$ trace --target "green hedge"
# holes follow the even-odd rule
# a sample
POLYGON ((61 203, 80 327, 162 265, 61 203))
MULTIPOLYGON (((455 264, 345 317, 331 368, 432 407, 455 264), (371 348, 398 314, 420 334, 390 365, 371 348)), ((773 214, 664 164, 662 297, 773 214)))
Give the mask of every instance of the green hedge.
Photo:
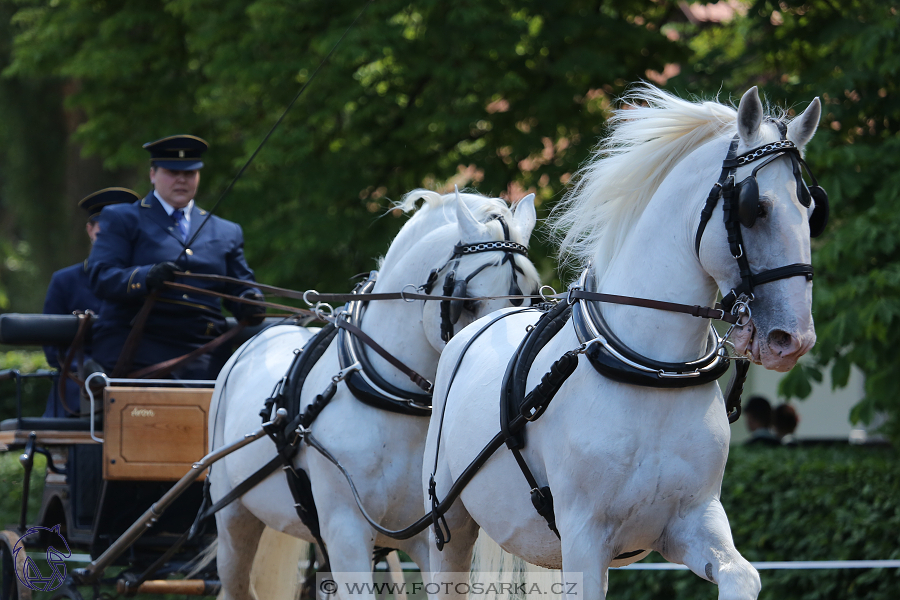
MULTIPOLYGON (((23 416, 39 416, 43 414, 52 383, 46 379, 29 378, 22 381, 22 410, 23 416)), ((16 369, 23 373, 32 373, 41 369, 50 369, 42 351, 38 350, 18 350, 0 351, 0 370, 11 369, 16 369)), ((16 417, 16 381, 10 380, 0 382, 0 420, 16 417)))
MULTIPOLYGON (((737 549, 750 561, 801 561, 900 559, 900 453, 893 449, 839 446, 815 446, 803 448, 733 448, 728 462, 722 492, 722 501, 728 515, 737 549)), ((846 569, 842 570, 763 570, 761 599, 796 600, 897 600, 900 596, 900 569, 846 569)), ((715 599, 718 593, 717 587, 687 571, 612 571, 610 577, 609 598, 617 600, 715 599)), ((654 554, 646 560, 662 560, 654 554)))

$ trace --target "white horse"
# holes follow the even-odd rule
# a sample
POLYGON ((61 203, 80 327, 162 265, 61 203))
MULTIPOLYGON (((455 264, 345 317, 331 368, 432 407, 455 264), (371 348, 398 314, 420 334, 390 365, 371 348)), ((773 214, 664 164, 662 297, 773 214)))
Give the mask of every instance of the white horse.
MULTIPOLYGON (((538 275, 526 257, 490 248, 513 245, 523 250, 537 221, 532 194, 518 202, 513 212, 504 201, 473 194, 443 195, 418 189, 405 197, 400 208, 413 211, 419 199, 426 201, 395 237, 384 259, 372 293, 412 291, 437 270, 432 293, 440 295, 447 276, 453 270, 457 282, 468 278, 466 293, 471 298, 504 295, 517 288, 531 293, 538 288, 538 275), (448 261, 456 244, 486 243, 483 247, 448 261)), ((342 462, 351 475, 367 512, 387 528, 406 526, 419 515, 422 502, 418 484, 428 419, 385 411, 358 401, 343 383, 338 385, 336 394, 310 427, 317 440, 342 462)), ((296 349, 303 347, 309 336, 301 328, 271 328, 242 347, 219 374, 210 410, 210 436, 212 447, 231 442, 258 426, 258 413, 265 399, 289 368, 296 349)), ((400 543, 377 534, 363 518, 339 469, 303 444, 294 464, 308 472, 324 541, 336 583, 344 585, 342 573, 371 572, 374 546, 402 549, 428 572, 427 532, 400 543)), ((218 567, 226 600, 252 598, 248 574, 263 526, 312 542, 314 538, 298 518, 284 473, 280 469, 216 515, 218 528, 218 567)), ((390 353, 421 375, 433 381, 442 347, 440 302, 410 301, 374 301, 369 304, 361 328, 390 353)), ((276 455, 273 442, 265 440, 246 447, 215 465, 210 476, 213 502, 222 497, 276 455)), ((340 371, 337 343, 332 343, 308 374, 302 389, 301 406, 306 408, 340 371)), ((509 300, 483 300, 456 306, 457 329, 490 312, 510 305, 509 300)), ((403 390, 416 390, 412 382, 377 354, 364 350, 375 371, 388 383, 403 390)))
MULTIPOLYGON (((631 109, 616 111, 611 133, 554 216, 553 227, 563 252, 591 271, 582 279, 587 290, 692 305, 712 305, 720 289, 725 296, 743 283, 723 226, 723 200, 713 193, 717 205, 700 236, 701 211, 734 139, 738 155, 773 142, 796 149, 772 152, 736 168, 735 181, 741 183, 756 174, 760 193, 740 192, 740 211, 752 226, 738 225, 751 272, 781 276, 758 285, 735 305, 740 310, 752 309, 752 320, 736 331, 735 348, 770 370, 786 371, 815 344, 811 297, 810 236, 814 210, 827 211, 827 197, 813 189, 814 205, 799 175, 799 152, 814 135, 821 111, 818 99, 788 125, 764 116, 756 87, 744 94, 737 111, 715 102, 689 103, 646 85, 634 93, 631 109), (791 272, 770 270, 790 265, 791 272)), ((757 571, 736 551, 719 495, 729 447, 730 430, 722 393, 714 381, 690 387, 663 389, 620 383, 598 373, 586 356, 578 356, 577 366, 541 417, 527 426, 523 456, 539 487, 550 486, 559 538, 531 504, 525 476, 509 450, 501 447, 466 487, 446 515, 452 539, 442 550, 431 548, 432 578, 439 584, 452 578, 442 573, 466 572, 479 526, 504 549, 534 564, 584 575, 580 598, 606 598, 608 568, 634 562, 653 550, 719 586, 719 599, 754 599, 761 588, 757 571)), ((484 326, 484 318, 454 337, 441 356, 423 470, 425 488, 434 472, 439 500, 498 430, 501 380, 512 355, 537 315, 523 312, 497 322, 478 336, 463 356, 461 351, 484 326)), ((599 311, 625 348, 658 361, 685 363, 711 352, 709 320, 671 312, 579 300, 581 312, 599 311)), ((528 372, 526 390, 532 390, 554 361, 592 337, 578 339, 572 317, 544 347, 528 372)))

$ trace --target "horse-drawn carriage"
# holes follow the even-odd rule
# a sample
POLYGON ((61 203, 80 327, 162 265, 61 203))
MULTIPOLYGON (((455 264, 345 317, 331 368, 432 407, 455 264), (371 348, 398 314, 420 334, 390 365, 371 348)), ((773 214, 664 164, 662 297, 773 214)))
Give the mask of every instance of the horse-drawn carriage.
MULTIPOLYGON (((51 468, 45 498, 57 482, 67 487, 68 503, 52 501, 58 513, 41 509, 41 524, 65 514, 65 535, 78 533, 91 555, 108 548, 77 576, 90 584, 116 559, 128 564, 121 588, 131 591, 167 561, 177 565, 180 551, 164 550, 159 538, 170 540, 193 524, 203 496, 187 494, 171 523, 157 517, 156 507, 174 498, 171 489, 154 505, 151 490, 138 496, 146 509, 134 526, 113 518, 116 508, 142 485, 157 485, 172 466, 191 467, 186 449, 155 447, 143 437, 168 427, 211 437, 201 468, 221 457, 209 480, 212 506, 235 499, 217 514, 219 574, 226 600, 254 598, 248 575, 264 525, 319 544, 340 591, 359 573, 371 583, 371 559, 377 546, 404 550, 445 598, 456 574, 467 573, 478 528, 511 553, 539 565, 583 574, 582 597, 605 598, 608 568, 639 560, 653 549, 719 586, 721 599, 755 599, 760 587, 758 573, 735 549, 719 496, 729 442, 729 406, 715 382, 734 360, 725 343, 770 369, 788 370, 815 342, 811 311, 810 236, 820 234, 828 217, 825 191, 803 181, 801 149, 813 135, 821 113, 818 100, 790 124, 765 116, 756 89, 745 94, 737 111, 714 103, 690 104, 648 87, 636 94, 637 109, 619 111, 612 134, 558 211, 555 227, 567 250, 585 270, 567 294, 541 294, 542 306, 521 306, 539 287, 537 272, 524 257, 536 217, 532 196, 511 210, 505 202, 480 196, 414 191, 400 206, 417 212, 399 232, 381 265, 352 297, 333 295, 349 304, 340 314, 318 313, 329 324, 314 336, 302 328, 269 327, 246 343, 223 367, 209 402, 209 430, 197 431, 203 408, 158 402, 174 390, 128 389, 132 381, 105 380, 102 451, 91 418, 86 431, 30 431, 21 418, 5 438, 9 447, 23 448, 26 468, 38 446, 59 448, 53 462, 68 461, 64 478, 51 468), (92 501, 116 526, 97 529, 106 516, 95 512, 90 530, 82 530, 85 487, 69 474, 91 459, 100 491, 92 501), (142 421, 170 412, 179 415, 158 428, 142 421), (713 318, 731 324, 724 338, 710 325, 713 318), (152 533, 140 540, 135 528, 156 520, 152 533), (268 421, 254 435, 246 434, 257 415, 268 421), (71 450, 83 446, 93 453, 88 460, 71 450), (230 452, 266 435, 272 440, 230 452), (432 512, 406 528, 428 505, 432 512)), ((4 590, 15 563, 3 558, 4 590)), ((179 491, 195 485, 187 474, 173 487, 179 491)), ((310 289, 301 298, 330 299, 310 289)), ((205 392, 180 389, 196 399, 205 392)), ((740 396, 739 384, 725 395, 740 396)))
MULTIPOLYGON (((53 598, 80 598, 71 569, 61 567, 62 559, 92 560, 102 555, 208 452, 208 409, 215 381, 195 381, 111 379, 101 372, 93 376, 86 395, 91 405, 82 417, 47 418, 23 416, 23 386, 29 379, 47 380, 58 386, 59 373, 51 370, 27 374, 10 369, 0 373, 2 394, 16 394, 17 414, 0 422, 0 451, 17 452, 24 471, 21 515, 17 525, 5 524, 0 540, 0 595, 1 599, 30 598, 34 590, 55 590, 53 598), (31 474, 36 454, 45 455, 47 468, 38 512, 28 513, 31 474)), ((215 595, 219 589, 214 562, 188 580, 165 578, 180 571, 216 536, 214 522, 199 524, 190 538, 181 538, 194 524, 203 500, 203 474, 199 475, 135 543, 119 550, 110 565, 123 567, 112 580, 120 593, 131 594, 141 592, 215 595)), ((0 344, 69 347, 79 325, 77 316, 0 314, 0 344)), ((244 330, 236 341, 243 342, 263 328, 264 324, 244 330)))

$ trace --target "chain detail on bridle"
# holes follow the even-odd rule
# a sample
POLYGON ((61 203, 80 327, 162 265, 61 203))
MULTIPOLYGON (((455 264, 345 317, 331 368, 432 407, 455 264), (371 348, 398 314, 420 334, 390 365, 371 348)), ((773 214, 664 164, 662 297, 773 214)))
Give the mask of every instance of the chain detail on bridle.
POLYGON ((755 161, 763 157, 774 153, 797 150, 795 144, 789 140, 780 140, 763 146, 736 157, 734 160, 736 166, 741 166, 755 161))
POLYGON ((526 256, 528 255, 528 250, 526 246, 512 241, 494 241, 490 242, 484 242, 469 244, 459 244, 454 247, 454 253, 460 255, 466 255, 496 250, 503 251, 514 252, 526 256))

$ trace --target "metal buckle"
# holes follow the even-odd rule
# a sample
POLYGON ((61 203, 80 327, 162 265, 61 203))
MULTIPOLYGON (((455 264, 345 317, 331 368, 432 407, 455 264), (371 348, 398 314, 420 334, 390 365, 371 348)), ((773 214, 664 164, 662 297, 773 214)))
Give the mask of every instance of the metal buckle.
POLYGON ((567 297, 566 301, 569 306, 573 305, 576 300, 572 298, 573 292, 577 291, 582 289, 581 286, 576 285, 569 288, 567 297))

